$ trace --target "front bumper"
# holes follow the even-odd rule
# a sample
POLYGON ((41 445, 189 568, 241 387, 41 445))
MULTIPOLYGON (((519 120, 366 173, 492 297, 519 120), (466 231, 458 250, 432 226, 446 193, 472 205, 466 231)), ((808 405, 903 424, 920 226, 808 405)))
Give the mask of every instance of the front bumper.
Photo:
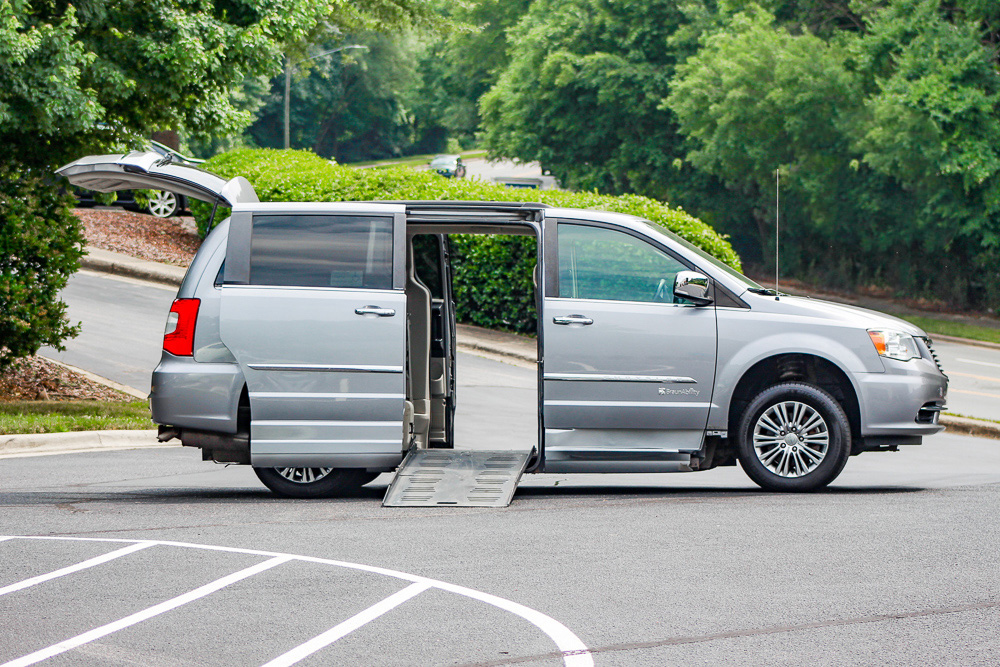
POLYGON ((903 362, 884 358, 885 373, 864 373, 856 375, 859 383, 863 436, 924 436, 936 434, 945 428, 938 423, 938 415, 945 405, 948 380, 932 360, 922 358, 903 362))

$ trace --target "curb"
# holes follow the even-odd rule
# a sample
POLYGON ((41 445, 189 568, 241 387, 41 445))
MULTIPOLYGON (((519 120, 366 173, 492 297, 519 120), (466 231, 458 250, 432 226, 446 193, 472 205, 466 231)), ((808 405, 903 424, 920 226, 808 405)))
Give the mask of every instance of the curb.
POLYGON ((146 400, 149 396, 131 387, 103 377, 78 367, 41 355, 37 355, 49 362, 58 366, 79 374, 92 381, 107 387, 126 394, 138 399, 146 400))
POLYGON ((536 339, 511 333, 494 331, 473 325, 463 324, 457 324, 458 346, 468 351, 477 352, 482 352, 527 363, 533 368, 537 362, 537 344, 536 339))
POLYGON ((0 436, 0 458, 7 458, 83 452, 141 448, 178 446, 159 442, 156 438, 157 430, 105 430, 103 431, 82 431, 41 434, 17 434, 0 436))
POLYGON ((927 332, 932 337, 932 341, 941 341, 962 344, 1000 350, 1000 344, 989 342, 941 334, 935 334, 931 332, 927 332))
POLYGON ((186 272, 186 268, 145 260, 138 259, 124 254, 91 247, 86 247, 87 254, 81 259, 81 266, 90 270, 144 280, 172 286, 180 286, 186 272))
POLYGON ((994 439, 1000 439, 1000 423, 992 422, 949 415, 941 415, 939 419, 939 423, 945 426, 948 432, 956 434, 961 434, 994 439))

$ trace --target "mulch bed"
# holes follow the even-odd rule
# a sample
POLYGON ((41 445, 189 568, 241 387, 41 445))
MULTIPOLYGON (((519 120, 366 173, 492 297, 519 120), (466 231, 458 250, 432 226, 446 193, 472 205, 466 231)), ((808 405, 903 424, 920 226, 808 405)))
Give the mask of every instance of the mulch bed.
POLYGON ((78 208, 73 210, 84 226, 86 241, 89 246, 125 254, 142 259, 187 267, 202 242, 195 230, 192 218, 178 217, 163 219, 150 215, 118 209, 98 209, 78 208))
POLYGON ((12 368, 0 375, 0 402, 44 400, 95 400, 108 401, 135 400, 133 397, 91 380, 80 374, 53 363, 41 357, 32 357, 18 360, 12 368))

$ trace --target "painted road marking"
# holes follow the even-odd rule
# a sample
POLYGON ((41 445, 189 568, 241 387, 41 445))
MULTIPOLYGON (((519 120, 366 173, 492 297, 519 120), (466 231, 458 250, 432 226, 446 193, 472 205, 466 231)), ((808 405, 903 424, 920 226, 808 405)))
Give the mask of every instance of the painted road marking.
POLYGON ((45 648, 4 664, 0 667, 26 667, 146 620, 211 594, 231 584, 255 575, 294 559, 288 556, 278 556, 227 576, 144 610, 45 648))
MULTIPOLYGON (((568 628, 558 621, 538 611, 512 601, 479 591, 420 576, 380 567, 335 560, 265 551, 170 541, 142 541, 164 546, 255 555, 328 565, 383 575, 429 586, 483 602, 521 617, 542 631, 554 642, 561 653, 565 667, 593 667, 594 663, 587 646, 568 628)), ((117 543, 135 543, 140 541, 110 538, 61 537, 40 536, 17 536, 16 539, 106 542, 117 543)), ((0 667, 13 667, 12 662, 0 667)))
POLYGON ((414 583, 404 589, 385 599, 312 639, 265 664, 264 667, 287 667, 296 663, 308 656, 332 644, 353 631, 388 612, 431 587, 429 583, 414 583))
POLYGON ((962 358, 957 358, 956 361, 961 362, 992 367, 1000 368, 1000 363, 987 362, 962 358))
POLYGON ((993 394, 989 393, 966 390, 953 389, 949 389, 949 394, 953 394, 955 393, 971 395, 1000 399, 1000 394, 993 394))
POLYGON ((123 548, 46 574, 34 577, 0 588, 0 596, 79 571, 102 564, 120 557, 154 546, 150 541, 131 545, 123 548))
POLYGON ((976 379, 985 381, 996 382, 1000 383, 1000 378, 958 372, 952 371, 947 374, 950 376, 958 376, 968 378, 976 379))

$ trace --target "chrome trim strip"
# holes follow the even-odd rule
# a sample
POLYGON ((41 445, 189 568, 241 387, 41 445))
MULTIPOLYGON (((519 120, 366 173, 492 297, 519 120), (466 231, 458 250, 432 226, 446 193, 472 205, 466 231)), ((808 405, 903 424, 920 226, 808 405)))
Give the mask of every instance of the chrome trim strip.
POLYGON ((682 376, 658 376, 636 375, 588 374, 548 373, 544 375, 544 380, 561 381, 584 381, 607 382, 639 382, 685 384, 697 384, 696 380, 690 377, 682 376))
POLYGON ((330 393, 296 392, 250 392, 251 398, 274 399, 321 399, 325 400, 360 399, 405 400, 405 394, 369 393, 330 393))
POLYGON ((713 404, 702 402, 670 402, 662 401, 658 402, 600 401, 572 400, 544 400, 544 407, 568 407, 593 408, 642 408, 675 409, 710 408, 713 404))
POLYGON ((347 427, 392 427, 401 426, 403 420, 394 421, 336 421, 314 420, 251 420, 251 426, 263 427, 268 426, 324 426, 347 427))
POLYGON ((403 366, 342 366, 311 364, 246 364, 250 369, 262 371, 294 371, 317 372, 367 373, 390 373, 403 374, 403 366))

